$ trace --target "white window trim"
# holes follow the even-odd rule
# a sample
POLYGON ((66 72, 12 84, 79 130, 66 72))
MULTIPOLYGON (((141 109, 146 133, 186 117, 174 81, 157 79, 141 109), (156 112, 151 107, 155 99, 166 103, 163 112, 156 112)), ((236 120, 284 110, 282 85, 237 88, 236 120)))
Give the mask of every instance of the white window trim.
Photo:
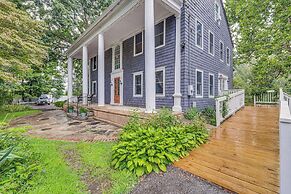
POLYGON ((122 63, 123 59, 123 51, 122 44, 123 46, 122 42, 118 44, 116 44, 116 45, 112 47, 112 72, 118 72, 122 70, 123 68, 123 64, 122 66, 123 62, 122 63), (119 69, 115 69, 115 50, 116 46, 120 45, 118 46, 120 46, 120 67, 119 69))
POLYGON ((204 39, 203 41, 204 37, 204 26, 202 22, 197 18, 196 17, 195 24, 195 45, 199 48, 203 50, 204 44, 204 39), (201 23, 202 27, 202 32, 201 37, 202 35, 201 42, 202 45, 200 47, 197 43, 197 26, 198 22, 201 23))
MULTIPOLYGON (((165 68, 166 70, 165 66, 161 67, 156 68, 155 72, 162 71, 163 71, 163 94, 156 94, 156 98, 157 97, 165 97, 165 79, 166 81, 165 77, 166 73, 165 75, 165 68)), ((155 80, 155 85, 156 83, 156 78, 155 80)), ((156 91, 154 92, 156 93, 156 91)))
POLYGON ((195 82, 196 80, 195 87, 195 97, 198 98, 203 98, 203 91, 204 93, 203 89, 204 85, 203 81, 204 77, 204 74, 202 70, 196 69, 196 77, 195 82), (197 72, 201 72, 202 74, 202 82, 201 80, 202 88, 201 95, 198 95, 197 91, 198 93, 197 88, 197 81, 198 75, 197 77, 197 72))
POLYGON ((95 88, 95 92, 94 97, 98 96, 97 95, 97 81, 92 81, 91 88, 91 93, 93 93, 93 88, 95 83, 96 84, 95 88))
POLYGON ((208 53, 213 56, 215 56, 215 36, 213 32, 209 30, 208 41, 208 53), (214 35, 213 36, 213 53, 210 52, 210 34, 214 35))
POLYGON ((139 32, 134 35, 134 57, 138 56, 143 54, 144 50, 144 35, 143 31, 139 32), (137 54, 136 53, 136 35, 140 34, 141 32, 142 34, 142 52, 137 54))
POLYGON ((225 80, 224 83, 224 88, 225 90, 224 91, 227 91, 228 89, 228 76, 225 75, 221 73, 219 73, 218 76, 218 90, 219 96, 223 91, 221 91, 220 86, 220 77, 221 77, 225 80))
POLYGON ((214 98, 215 94, 215 78, 214 74, 210 73, 209 74, 209 98, 214 98), (211 75, 213 78, 213 95, 210 95, 210 79, 211 75))
POLYGON ((220 5, 216 0, 214 6, 215 17, 215 21, 218 22, 219 26, 220 25, 221 15, 221 6, 220 5), (219 9, 218 10, 217 16, 216 13, 216 5, 217 5, 219 9))
POLYGON ((220 39, 219 44, 219 58, 221 62, 224 62, 224 53, 225 55, 224 50, 224 44, 220 39), (222 51, 223 52, 222 55, 222 60, 220 55, 221 51, 221 47, 220 46, 221 42, 223 46, 222 51))
POLYGON ((229 47, 226 47, 226 60, 227 65, 230 65, 230 59, 231 61, 230 56, 230 51, 229 47), (228 61, 227 59, 228 57, 229 59, 228 61), (228 53, 227 51, 228 49, 228 53))
MULTIPOLYGON (((166 17, 165 19, 158 21, 155 25, 155 26, 163 21, 164 21, 164 26, 163 41, 163 45, 161 45, 154 48, 157 49, 158 49, 165 46, 166 38, 166 17)), ((156 37, 156 36, 154 33, 155 37, 156 37)))
POLYGON ((143 71, 141 71, 133 73, 133 97, 143 97, 143 71), (135 79, 137 75, 141 75, 141 94, 135 94, 136 89, 135 80, 135 79))

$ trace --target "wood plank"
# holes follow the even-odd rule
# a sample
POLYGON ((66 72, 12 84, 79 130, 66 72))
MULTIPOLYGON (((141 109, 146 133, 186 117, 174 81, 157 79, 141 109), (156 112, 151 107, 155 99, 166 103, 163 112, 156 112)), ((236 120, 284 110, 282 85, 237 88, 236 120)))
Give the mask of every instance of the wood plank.
POLYGON ((226 121, 214 131, 208 143, 192 151, 189 156, 175 163, 175 166, 179 167, 194 174, 235 192, 240 193, 279 193, 279 142, 278 117, 279 111, 277 107, 247 107, 226 121))

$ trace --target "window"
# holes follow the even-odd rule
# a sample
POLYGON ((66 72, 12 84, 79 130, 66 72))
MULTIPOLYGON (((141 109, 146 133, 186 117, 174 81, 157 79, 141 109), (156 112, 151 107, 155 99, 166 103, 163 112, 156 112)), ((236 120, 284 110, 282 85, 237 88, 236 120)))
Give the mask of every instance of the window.
POLYGON ((136 72, 138 73, 134 73, 133 76, 133 96, 136 97, 142 97, 143 95, 143 72, 136 72))
POLYGON ((91 94, 95 96, 96 96, 97 92, 96 93, 97 89, 97 82, 96 81, 92 81, 91 90, 91 94))
POLYGON ((215 21, 219 23, 217 24, 220 24, 221 18, 221 11, 220 6, 216 1, 215 4, 215 21))
POLYGON ((156 79, 156 95, 159 96, 165 96, 165 69, 164 67, 162 68, 157 68, 156 71, 155 75, 156 79))
POLYGON ((214 57, 214 34, 213 33, 209 31, 209 54, 213 55, 214 57))
POLYGON ((220 60, 223 61, 224 55, 223 57, 224 53, 224 45, 220 40, 220 47, 219 45, 220 53, 220 60))
POLYGON ((156 48, 161 47, 165 45, 165 20, 164 20, 156 25, 155 26, 155 46, 156 48))
POLYGON ((141 33, 135 35, 134 38, 134 56, 137 56, 143 53, 143 32, 139 32, 141 33))
POLYGON ((113 52, 113 70, 119 70, 121 67, 121 47, 122 46, 118 45, 114 47, 113 52))
POLYGON ((214 97, 214 75, 213 74, 209 74, 209 97, 214 97))
POLYGON ((203 72, 199 70, 196 70, 196 97, 203 97, 203 72))
POLYGON ((93 71, 97 70, 97 57, 96 56, 90 59, 91 66, 93 71))
POLYGON ((196 21, 196 46, 197 46, 203 49, 203 26, 201 22, 197 20, 196 21))
POLYGON ((220 94, 224 91, 228 90, 228 77, 224 75, 220 74, 219 75, 218 80, 218 84, 219 94, 220 94))
POLYGON ((227 65, 230 65, 230 50, 227 46, 226 53, 226 59, 227 65))

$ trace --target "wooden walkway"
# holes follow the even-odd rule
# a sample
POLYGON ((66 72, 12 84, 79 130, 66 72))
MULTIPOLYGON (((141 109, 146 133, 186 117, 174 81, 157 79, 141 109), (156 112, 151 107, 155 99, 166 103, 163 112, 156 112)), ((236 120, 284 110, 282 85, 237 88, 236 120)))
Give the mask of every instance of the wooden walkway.
POLYGON ((209 181, 217 184, 232 191, 239 193, 260 193, 264 194, 271 193, 279 193, 279 130, 278 122, 279 110, 275 107, 270 108, 262 107, 246 107, 221 125, 214 133, 209 142, 199 148, 192 151, 189 156, 175 163, 175 166, 179 167, 209 181))

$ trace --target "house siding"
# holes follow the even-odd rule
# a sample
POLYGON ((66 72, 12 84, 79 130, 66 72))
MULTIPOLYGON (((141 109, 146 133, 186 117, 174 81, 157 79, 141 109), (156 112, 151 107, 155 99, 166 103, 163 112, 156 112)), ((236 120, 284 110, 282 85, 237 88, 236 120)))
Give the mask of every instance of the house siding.
POLYGON ((182 51, 182 78, 181 91, 183 96, 182 99, 182 107, 184 111, 189 107, 193 106, 193 102, 200 109, 215 105, 215 101, 213 98, 209 98, 209 72, 215 75, 215 95, 218 96, 218 74, 220 73, 229 77, 229 89, 233 88, 232 87, 233 70, 232 63, 232 57, 231 55, 230 65, 226 65, 226 47, 229 47, 231 54, 233 49, 231 39, 228 28, 228 25, 223 10, 221 0, 215 1, 220 4, 222 19, 219 26, 215 21, 215 15, 214 10, 215 0, 197 0, 193 1, 187 1, 182 10, 182 42, 185 42, 185 47, 182 51), (203 50, 195 45, 195 30, 196 19, 203 23, 203 50), (203 70, 203 98, 195 98, 196 88, 196 69, 203 70), (213 56, 208 53, 208 40, 209 30, 212 31, 215 37, 215 55, 213 56), (224 44, 224 61, 221 63, 219 56, 219 43, 220 39, 224 44), (188 85, 194 85, 194 96, 188 97, 188 85))

